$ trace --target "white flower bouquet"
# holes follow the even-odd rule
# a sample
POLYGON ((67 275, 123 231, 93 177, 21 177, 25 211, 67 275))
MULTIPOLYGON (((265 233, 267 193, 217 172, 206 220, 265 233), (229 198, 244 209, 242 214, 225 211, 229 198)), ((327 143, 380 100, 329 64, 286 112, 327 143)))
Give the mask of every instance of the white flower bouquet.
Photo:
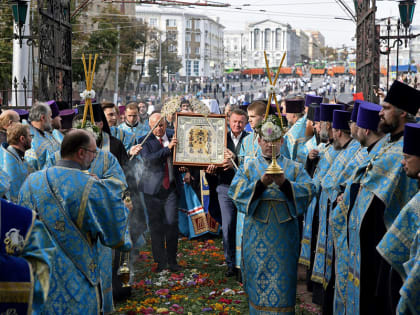
POLYGON ((257 128, 261 137, 266 141, 273 142, 280 140, 284 133, 282 123, 280 120, 280 118, 275 115, 269 115, 257 128))
POLYGON ((73 123, 73 128, 77 129, 83 129, 90 132, 94 135, 95 139, 96 140, 97 140, 102 136, 99 128, 94 124, 92 124, 92 122, 86 119, 85 126, 82 128, 82 120, 78 120, 73 123))
POLYGON ((84 90, 81 94, 80 92, 80 96, 83 100, 90 99, 94 99, 96 94, 94 90, 84 90))

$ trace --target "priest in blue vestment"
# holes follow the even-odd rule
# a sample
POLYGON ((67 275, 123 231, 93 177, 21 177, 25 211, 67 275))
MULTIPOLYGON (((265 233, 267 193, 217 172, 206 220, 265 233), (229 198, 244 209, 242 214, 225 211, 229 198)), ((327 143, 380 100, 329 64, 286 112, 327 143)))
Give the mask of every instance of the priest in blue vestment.
MULTIPOLYGON (((248 295, 250 314, 294 314, 296 301, 297 265, 299 254, 299 230, 297 216, 305 211, 311 200, 314 187, 310 178, 301 164, 277 154, 277 163, 284 169, 284 174, 272 175, 267 174, 266 170, 271 161, 272 153, 272 143, 263 139, 270 133, 265 127, 267 123, 260 128, 267 131, 262 131, 258 141, 261 148, 261 156, 247 158, 239 168, 233 180, 229 190, 229 194, 239 211, 245 213, 245 217, 242 242, 242 273, 245 289, 248 295)), ((282 140, 275 143, 274 149, 279 153, 282 140)))
MULTIPOLYGON (((394 289, 399 290, 400 298, 396 310, 396 314, 420 314, 420 208, 420 190, 418 189, 416 194, 403 208, 377 247, 378 251, 385 260, 396 270, 403 281, 403 285, 394 289)), ((420 188, 420 148, 419 144, 420 132, 420 125, 415 123, 409 123, 405 125, 403 150, 404 156, 402 163, 407 176, 417 180, 418 187, 420 188)))
POLYGON ((50 286, 50 275, 52 267, 52 260, 55 254, 55 245, 49 235, 43 223, 36 218, 36 213, 31 210, 1 199, 0 202, 0 314, 39 314, 43 304, 47 299, 48 293, 50 286))
POLYGON ((60 143, 48 132, 52 131, 52 112, 50 107, 44 103, 36 103, 30 110, 29 116, 31 131, 32 136, 33 134, 32 144, 32 148, 26 151, 25 158, 34 170, 41 170, 45 166, 47 159, 47 154, 51 155, 60 149, 60 143))
POLYGON ((30 149, 32 140, 29 126, 17 122, 7 129, 7 143, 2 143, 0 149, 0 168, 7 173, 11 181, 11 185, 10 189, 6 194, 7 199, 15 203, 17 202, 19 191, 24 181, 29 174, 34 171, 27 161, 24 158, 26 150, 30 149))
POLYGON ((135 145, 136 139, 134 134, 127 130, 118 127, 118 119, 119 115, 116 106, 112 103, 106 102, 101 104, 102 108, 108 124, 112 136, 116 138, 122 142, 127 152, 129 152, 131 147, 135 145))
POLYGON ((420 106, 420 91, 398 81, 394 81, 382 105, 382 109, 379 114, 380 118, 379 130, 388 134, 381 149, 370 161, 360 181, 360 186, 349 216, 348 228, 349 232, 349 262, 346 306, 348 314, 372 313, 385 314, 392 313, 394 297, 393 288, 397 287, 401 281, 389 264, 376 252, 376 247, 403 207, 415 194, 417 190, 417 182, 405 175, 401 162, 404 126, 407 122, 412 121, 420 106), (387 284, 390 276, 396 282, 390 288, 387 284))
POLYGON ((22 187, 19 194, 19 204, 35 210, 40 218, 46 226, 57 246, 57 252, 52 263, 52 281, 48 300, 41 311, 46 314, 94 314, 104 311, 105 295, 101 281, 100 255, 97 244, 99 242, 105 246, 127 250, 131 247, 128 235, 128 210, 122 202, 123 193, 121 185, 116 183, 111 190, 105 180, 100 180, 97 176, 86 173, 97 153, 96 141, 91 133, 83 130, 73 130, 65 135, 61 148, 61 158, 56 165, 30 175, 22 187))
POLYGON ((3 197, 9 191, 10 187, 10 179, 7 173, 0 169, 0 197, 3 197))
POLYGON ((289 129, 284 137, 284 143, 282 147, 282 155, 293 160, 303 164, 306 160, 307 153, 304 145, 307 140, 305 136, 307 119, 305 113, 304 114, 305 103, 304 99, 286 99, 285 103, 286 111, 286 118, 288 122, 289 129))
MULTIPOLYGON (((328 222, 331 208, 335 203, 338 195, 341 191, 341 184, 338 180, 345 167, 353 158, 360 144, 350 136, 349 121, 351 116, 351 112, 340 110, 333 110, 333 147, 338 153, 325 176, 321 180, 322 191, 321 192, 319 206, 319 230, 315 254, 314 264, 311 279, 324 286, 323 299, 323 314, 332 314, 333 296, 334 291, 333 286, 334 281, 331 281, 332 285, 328 285, 333 271, 334 260, 333 255, 331 234, 328 222), (328 247, 329 243, 331 243, 331 248, 328 247)), ((343 177, 343 182, 347 179, 343 177)))
POLYGON ((129 132, 135 135, 135 141, 137 142, 139 138, 140 138, 146 135, 150 130, 149 124, 147 123, 141 123, 139 120, 139 110, 136 103, 130 103, 126 105, 125 116, 125 121, 118 126, 118 128, 129 132))
MULTIPOLYGON (((347 284, 349 255, 347 221, 348 223, 349 206, 351 209, 351 196, 357 191, 358 185, 366 167, 371 159, 380 149, 384 141, 381 140, 385 134, 377 131, 379 122, 379 113, 382 107, 376 104, 363 101, 361 105, 357 107, 358 115, 354 118, 354 108, 352 114, 352 120, 356 119, 357 129, 357 138, 363 148, 367 150, 365 157, 358 155, 353 158, 357 164, 349 163, 353 168, 353 172, 347 180, 345 185, 341 184, 341 186, 345 186, 344 193, 337 198, 338 203, 333 209, 330 216, 330 230, 334 244, 335 270, 335 280, 333 310, 334 314, 345 314, 345 300, 347 284)), ((348 166, 343 172, 347 172, 348 166)), ((328 251, 332 252, 329 246, 328 251)), ((339 181, 342 176, 340 175, 339 181)))
MULTIPOLYGON (((261 150, 258 144, 258 133, 256 129, 264 118, 266 107, 266 102, 259 100, 253 102, 247 107, 248 117, 248 121, 252 131, 248 136, 243 139, 240 150, 238 156, 239 164, 243 164, 245 159, 249 158, 255 158, 261 154, 261 150)), ((237 212, 236 235, 235 268, 240 269, 241 263, 242 238, 243 226, 245 214, 239 211, 237 212)), ((239 280, 240 278, 238 273, 239 280)))
MULTIPOLYGON (((311 290, 313 286, 317 287, 317 284, 310 280, 312 272, 315 254, 316 244, 318 238, 319 216, 319 206, 322 189, 321 182, 328 171, 339 152, 333 146, 333 133, 332 129, 333 115, 333 110, 342 110, 342 105, 336 104, 326 104, 322 103, 319 108, 320 132, 320 138, 321 142, 317 149, 312 150, 308 155, 305 167, 309 174, 313 175, 313 182, 316 188, 315 196, 309 206, 304 218, 300 257, 299 262, 308 268, 307 273, 308 283, 308 289, 311 290)), ((320 294, 315 293, 313 296, 313 301, 318 304, 322 304, 322 296, 323 287, 318 283, 320 294)))

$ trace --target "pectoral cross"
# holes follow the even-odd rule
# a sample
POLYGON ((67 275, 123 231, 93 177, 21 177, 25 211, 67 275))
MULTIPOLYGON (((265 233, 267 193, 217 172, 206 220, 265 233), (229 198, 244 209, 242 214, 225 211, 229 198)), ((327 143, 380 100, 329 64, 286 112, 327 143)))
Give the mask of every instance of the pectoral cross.
POLYGON ((92 274, 93 273, 94 273, 95 270, 97 266, 98 265, 93 262, 93 261, 89 264, 89 268, 92 274))

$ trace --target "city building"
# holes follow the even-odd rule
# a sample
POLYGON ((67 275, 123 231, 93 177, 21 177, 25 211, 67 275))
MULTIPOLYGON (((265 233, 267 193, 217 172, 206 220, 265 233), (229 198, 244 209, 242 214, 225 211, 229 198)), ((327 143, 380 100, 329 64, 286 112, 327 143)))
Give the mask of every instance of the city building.
POLYGON ((310 58, 309 55, 309 44, 310 38, 311 36, 307 34, 307 33, 300 29, 296 29, 296 34, 299 38, 299 44, 300 62, 308 62, 310 58))
POLYGON ((300 47, 299 38, 296 33, 289 24, 285 24, 268 19, 258 22, 249 24, 247 29, 248 37, 248 47, 249 51, 248 58, 248 66, 251 68, 265 68, 264 51, 266 51, 268 61, 271 67, 277 67, 280 63, 284 52, 286 52, 286 58, 283 66, 293 66, 296 62, 300 61, 300 47))
POLYGON ((321 50, 325 45, 325 39, 323 35, 318 31, 313 31, 307 30, 306 33, 307 33, 309 38, 308 45, 308 56, 312 61, 321 60, 323 59, 322 52, 321 54, 321 50))
POLYGON ((224 55, 225 69, 239 69, 248 68, 248 61, 247 63, 248 55, 248 34, 244 31, 224 31, 224 55))
MULTIPOLYGON (((154 34, 158 33, 157 39, 164 40, 170 37, 172 44, 169 49, 177 53, 181 60, 182 66, 178 73, 173 75, 184 77, 191 81, 191 78, 218 77, 222 76, 224 71, 223 50, 223 36, 224 26, 219 23, 218 19, 213 19, 207 16, 197 9, 193 9, 182 7, 164 7, 152 5, 138 5, 136 8, 136 18, 141 21, 146 22, 150 27, 152 36, 156 38, 154 34)), ((144 77, 148 76, 147 64, 150 57, 150 49, 146 49, 149 53, 146 53, 144 77)), ((143 54, 139 52, 136 56, 136 63, 140 65, 143 61, 143 54)), ((156 45, 156 41, 151 40, 149 45, 156 45)))
POLYGON ((226 70, 235 69, 266 68, 264 56, 264 51, 266 51, 268 60, 270 67, 276 67, 280 64, 283 53, 287 53, 283 66, 291 67, 298 63, 303 63, 322 58, 320 48, 324 46, 325 40, 322 34, 317 31, 305 31, 298 29, 293 29, 290 25, 274 21, 270 19, 266 19, 255 23, 248 24, 245 30, 224 30, 224 65, 226 70))

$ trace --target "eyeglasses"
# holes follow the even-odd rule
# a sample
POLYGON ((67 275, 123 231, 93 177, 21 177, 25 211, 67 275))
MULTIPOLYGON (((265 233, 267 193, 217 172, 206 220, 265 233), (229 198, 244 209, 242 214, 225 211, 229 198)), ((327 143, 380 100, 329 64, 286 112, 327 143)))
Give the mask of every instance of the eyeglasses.
POLYGON ((81 149, 85 149, 83 150, 93 153, 96 157, 97 153, 97 150, 93 150, 95 151, 89 149, 85 147, 81 147, 81 149))

